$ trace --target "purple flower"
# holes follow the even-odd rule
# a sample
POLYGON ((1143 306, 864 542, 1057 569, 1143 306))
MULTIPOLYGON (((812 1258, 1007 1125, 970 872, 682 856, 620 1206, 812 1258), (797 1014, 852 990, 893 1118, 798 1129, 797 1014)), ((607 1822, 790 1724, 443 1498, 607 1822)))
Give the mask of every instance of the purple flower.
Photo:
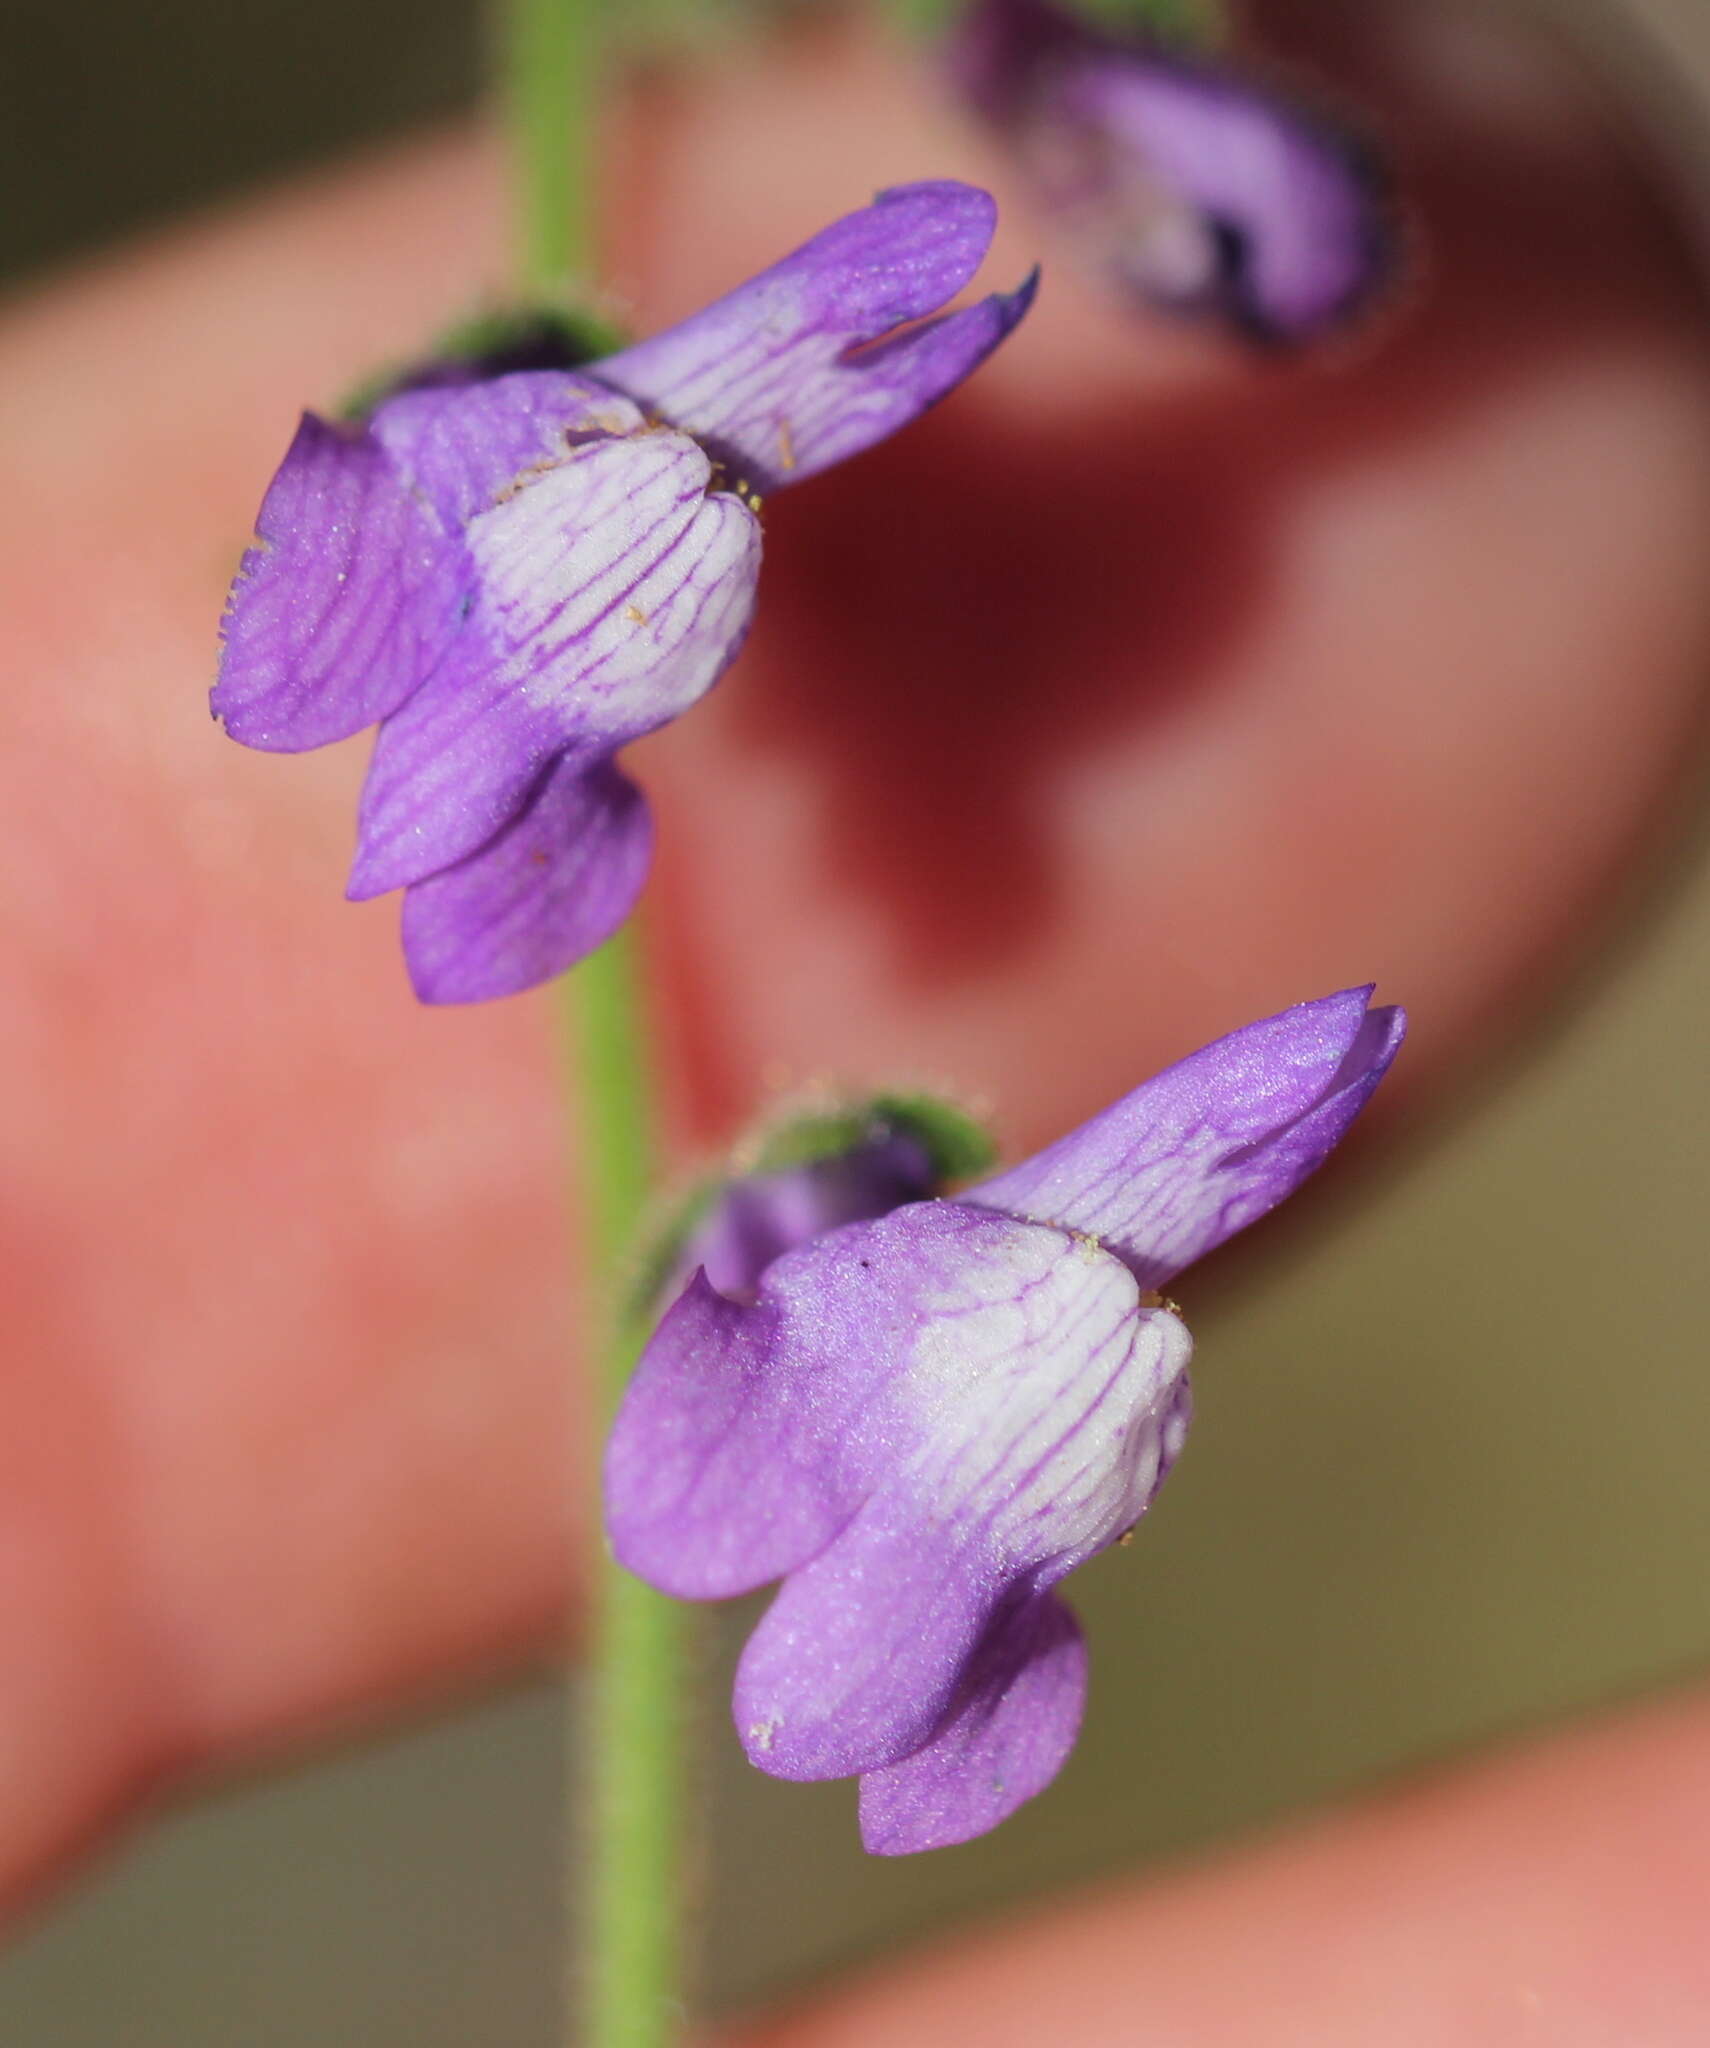
POLYGON ((1271 345, 1304 343, 1355 318, 1388 280, 1395 261, 1384 184, 1374 158, 1341 127, 1232 70, 1138 37, 1109 36, 1046 0, 975 0, 950 47, 952 73, 965 98, 1008 140, 1067 229, 1124 292, 1180 312, 1220 315, 1250 339, 1271 345))
POLYGON ((1335 1146, 1395 1056, 1405 1020, 1358 989, 1289 1010, 1204 1048, 1034 1157, 952 1200, 920 1202, 834 1231, 770 1264, 751 1304, 731 1301, 699 1275, 657 1328, 617 1419, 607 1461, 607 1518, 618 1559, 656 1587, 688 1599, 722 1598, 785 1581, 740 1661, 733 1711, 750 1760, 784 1779, 860 1776, 861 1831, 869 1851, 893 1855, 964 1841, 992 1827, 1054 1778, 1079 1730, 1087 1659, 1077 1621, 1051 1588, 1138 1521, 1179 1453, 1190 1416, 1188 1330, 1156 1289, 1286 1197, 1335 1146))
POLYGON ((426 1001, 468 1001, 510 993, 550 977, 601 943, 627 915, 649 864, 650 823, 644 798, 613 761, 619 748, 677 717, 709 689, 739 649, 751 617, 760 551, 759 498, 871 446, 946 395, 1017 324, 1034 286, 927 320, 970 280, 989 244, 996 212, 986 193, 939 181, 894 189, 681 325, 578 370, 527 370, 479 381, 416 380, 350 429, 307 415, 266 497, 228 605, 213 709, 233 737, 256 748, 299 752, 381 726, 362 799, 351 898, 405 888, 404 947, 417 993, 426 1001))

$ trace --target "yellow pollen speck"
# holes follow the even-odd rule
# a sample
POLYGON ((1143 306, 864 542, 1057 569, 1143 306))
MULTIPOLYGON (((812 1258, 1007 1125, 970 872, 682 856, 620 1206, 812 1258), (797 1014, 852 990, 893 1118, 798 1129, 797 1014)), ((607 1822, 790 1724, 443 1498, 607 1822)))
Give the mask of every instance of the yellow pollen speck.
POLYGON ((710 464, 709 491, 723 491, 733 495, 754 514, 758 515, 764 503, 760 495, 746 479, 731 477, 723 463, 715 461, 710 464))
POLYGON ((632 603, 627 603, 624 608, 624 617, 633 624, 644 627, 648 622, 648 614, 639 607, 632 603))
POLYGON ((748 1736, 753 1745, 763 1753, 769 1752, 773 1745, 774 1738, 780 1724, 775 1718, 751 1724, 748 1730, 748 1736))
POLYGON ((787 472, 795 470, 797 462, 791 431, 787 420, 780 419, 777 425, 777 436, 780 466, 787 472))
POLYGON ((1117 1547, 1123 1549, 1130 1548, 1135 1540, 1135 1529, 1131 1527, 1121 1534, 1117 1541, 1117 1547))

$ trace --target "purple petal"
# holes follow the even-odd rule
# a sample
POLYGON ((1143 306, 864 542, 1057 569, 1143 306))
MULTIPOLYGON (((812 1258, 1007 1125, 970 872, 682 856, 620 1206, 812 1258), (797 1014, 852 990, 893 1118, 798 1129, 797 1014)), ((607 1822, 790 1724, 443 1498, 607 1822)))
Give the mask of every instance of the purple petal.
POLYGON ((1050 1263, 1061 1251, 1061 1239, 948 1203, 923 1203, 895 1211, 875 1223, 838 1229, 770 1263, 757 1307, 738 1306, 697 1275, 646 1345, 614 1425, 607 1461, 607 1518, 617 1556, 636 1574, 681 1597, 719 1598, 754 1588, 806 1563, 845 1525, 919 1429, 907 1388, 909 1367, 937 1300, 960 1298, 965 1268, 1022 1233, 1039 1239, 1031 1264, 1050 1263))
POLYGON ((651 820, 642 793, 607 759, 588 768, 568 759, 550 773, 538 796, 514 822, 473 856, 407 890, 403 914, 403 943, 416 995, 425 1003, 471 1002, 515 993, 551 978, 602 944, 626 918, 646 876, 652 841, 651 820))
POLYGON ((342 739, 396 710, 433 667, 454 628, 466 589, 457 545, 440 534, 425 511, 397 482, 379 445, 365 433, 343 430, 307 413, 257 515, 257 542, 246 554, 232 589, 222 627, 222 657, 211 706, 233 738, 255 748, 298 752, 342 739))
POLYGON ((938 1729, 920 1749, 897 1763, 861 1776, 860 1820, 863 1845, 874 1855, 900 1855, 949 1846, 984 1834, 1045 1788, 1057 1776, 1079 1733, 1087 1685, 1087 1653, 1078 1620, 1055 1596, 1048 1594, 1026 1598, 993 1625, 970 1659, 959 1693, 938 1729))
POLYGON ((790 1575, 748 1643, 737 1671, 732 1707, 738 1735, 752 1764, 772 1775, 797 1781, 836 1778, 888 1765, 910 1754, 928 1739, 959 1687, 964 1668, 1009 1586, 995 1566, 961 1546, 938 1541, 925 1511, 908 1499, 889 1496, 875 1509, 870 1507, 815 1560, 790 1575))
POLYGON ((772 1173, 751 1175, 728 1184, 683 1246, 681 1269, 686 1275, 701 1267, 718 1291, 737 1299, 753 1298, 762 1274, 777 1258, 843 1225, 880 1217, 901 1206, 927 1199, 937 1182, 933 1163, 920 1140, 903 1132, 889 1131, 845 1152, 772 1173))
POLYGON ((997 214, 989 194, 950 180, 892 188, 868 208, 839 220, 785 259, 677 326, 599 363, 597 376, 712 448, 739 478, 762 490, 776 490, 869 447, 904 425, 952 390, 1011 330, 1031 303, 1034 282, 869 348, 901 327, 938 310, 972 278, 988 248, 997 214))
POLYGON ((683 435, 661 432, 586 443, 469 524, 465 541, 478 581, 472 613, 431 681, 382 730, 363 795, 351 897, 368 897, 440 872, 482 846, 511 821, 561 753, 604 753, 669 721, 705 693, 739 649, 751 616, 760 549, 758 521, 733 495, 705 492, 711 469, 703 452, 683 435))
POLYGON ((959 1199, 1089 1233, 1124 1259, 1143 1287, 1155 1288, 1277 1205, 1319 1166, 1346 1131, 1396 1056, 1406 1021, 1399 1008, 1369 1008, 1369 986, 1294 1007, 1219 1040, 1155 1077, 1069 1135, 959 1199))
POLYGON ((428 501, 445 529, 455 531, 514 491, 525 478, 563 460, 567 449, 592 439, 629 436, 645 426, 640 412, 620 394, 584 376, 562 371, 531 371, 449 386, 411 389, 380 404, 370 421, 370 432, 403 478, 428 501))
POLYGON ((830 1546, 790 1576, 744 1652, 736 1683, 736 1724, 753 1763, 783 1778, 825 1778, 887 1766, 921 1747, 947 1712, 994 1611, 1022 1590, 1042 1590, 1129 1527, 1154 1495, 1185 1427, 1180 1390, 1192 1342, 1174 1315, 1141 1308, 1134 1279, 1120 1262, 1087 1242, 947 1202, 910 1207, 781 1259, 765 1275, 761 1306, 781 1313, 775 1358, 818 1349, 819 1383, 789 1406, 848 1467, 868 1474, 871 1496, 830 1546))
POLYGON ((613 1425, 605 1462, 606 1519, 615 1556, 629 1569, 660 1589, 684 1598, 722 1598, 754 1589, 803 1564, 832 1540, 859 1504, 865 1481, 815 1429, 814 1360, 794 1357, 775 1308, 735 1305, 699 1275, 665 1316, 647 1347, 613 1425))
MULTIPOLYGON (((359 805, 357 851, 345 893, 359 901, 423 880, 454 866, 503 832, 540 790, 547 775, 569 752, 550 713, 509 686, 501 661, 471 620, 428 685, 380 728, 359 805)), ((587 752, 604 756, 612 749, 600 746, 587 752)))

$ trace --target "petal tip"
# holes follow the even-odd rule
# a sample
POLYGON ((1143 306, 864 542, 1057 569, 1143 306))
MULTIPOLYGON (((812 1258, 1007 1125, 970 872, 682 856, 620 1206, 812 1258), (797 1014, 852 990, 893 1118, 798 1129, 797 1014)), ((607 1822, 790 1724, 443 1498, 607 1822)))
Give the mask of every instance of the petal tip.
POLYGON ((1409 1021, 1406 1009, 1398 1005, 1376 1006, 1367 1012, 1366 1029, 1372 1039, 1367 1063, 1374 1084, 1386 1073, 1397 1055, 1406 1037, 1409 1021))
POLYGON ((1021 283, 1008 294, 994 294, 994 301, 1001 310, 1004 322, 1002 331, 1005 336, 1014 329, 1029 311, 1037 298, 1043 274, 1043 266, 1036 262, 1021 283))
POLYGON ((363 903, 389 893, 402 884, 387 876, 367 851, 359 849, 353 861, 344 892, 345 900, 352 903, 363 903))
POLYGON ((416 1001, 428 1007, 453 1007, 488 1001, 524 992, 528 985, 485 973, 479 963, 444 960, 425 961, 410 947, 407 930, 404 945, 405 965, 416 1001))
POLYGON ((889 208, 904 206, 928 206, 946 213, 958 213, 964 216, 966 225, 983 225, 988 239, 995 230, 998 215, 997 200, 987 189, 962 180, 944 178, 919 180, 880 189, 875 195, 873 205, 889 208))

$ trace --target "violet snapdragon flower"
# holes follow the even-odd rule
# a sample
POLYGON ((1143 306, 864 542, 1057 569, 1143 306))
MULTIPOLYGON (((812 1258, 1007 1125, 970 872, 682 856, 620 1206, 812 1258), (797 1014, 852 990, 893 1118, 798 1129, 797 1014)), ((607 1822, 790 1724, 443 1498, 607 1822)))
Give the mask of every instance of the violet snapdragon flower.
POLYGON ((576 371, 531 370, 475 381, 416 380, 349 429, 307 414, 264 502, 228 605, 213 709, 233 737, 256 748, 300 752, 381 726, 362 798, 351 898, 405 889, 404 948, 416 991, 427 1002, 481 1000, 551 977, 602 942, 628 914, 648 867, 652 831, 644 798, 613 760, 619 748, 677 717, 709 689, 739 649, 752 614, 760 550, 759 498, 872 446, 949 393, 1026 312, 1034 283, 930 320, 974 275, 991 240, 996 209, 986 193, 947 180, 895 188, 678 326, 576 371))
POLYGON ((655 1587, 688 1599, 722 1598, 785 1582, 741 1657, 733 1698, 736 1726, 751 1762, 779 1778, 809 1780, 859 1775, 862 1840, 873 1853, 900 1854, 963 1841, 990 1829, 1054 1778, 1079 1731, 1088 1670, 1080 1626, 1052 1588, 1140 1519, 1181 1449, 1190 1417, 1188 1329, 1160 1292, 1182 1269, 1284 1200, 1336 1145, 1394 1058, 1405 1021, 1359 988, 1284 1012, 1200 1050, 1027 1161, 953 1199, 921 1202, 833 1231, 771 1263, 751 1304, 728 1299, 700 1274, 658 1326, 620 1411, 607 1456, 607 1517, 616 1556, 655 1587))
POLYGON ((1147 35, 1107 33, 1049 0, 974 0, 950 44, 951 75, 965 100, 1004 137, 1087 260, 1130 296, 1177 312, 1218 316, 1251 340, 1272 345, 1305 343, 1354 319, 1389 281, 1396 256, 1384 180, 1374 155, 1335 121, 1211 58, 1166 47, 1147 35))

